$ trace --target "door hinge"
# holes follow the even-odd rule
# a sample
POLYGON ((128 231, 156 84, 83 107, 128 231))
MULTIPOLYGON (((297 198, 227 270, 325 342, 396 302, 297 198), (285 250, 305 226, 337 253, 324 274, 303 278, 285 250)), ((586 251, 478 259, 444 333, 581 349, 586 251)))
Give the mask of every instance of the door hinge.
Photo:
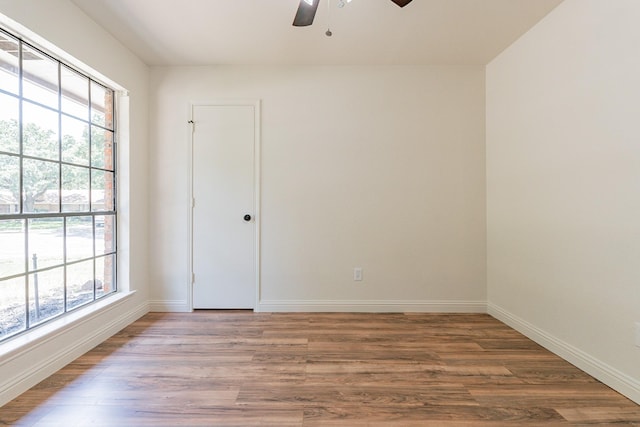
POLYGON ((195 208, 195 198, 192 198, 192 208, 195 208))
POLYGON ((191 283, 194 284, 195 282, 195 273, 192 272, 192 274, 191 283))

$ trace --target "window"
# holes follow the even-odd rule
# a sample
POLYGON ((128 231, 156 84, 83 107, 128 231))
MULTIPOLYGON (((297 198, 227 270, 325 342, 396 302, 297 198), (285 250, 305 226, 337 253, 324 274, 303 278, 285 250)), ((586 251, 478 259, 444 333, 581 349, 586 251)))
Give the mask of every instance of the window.
POLYGON ((116 291, 116 155, 114 90, 106 86, 7 32, 0 30, 0 341, 21 333, 90 303, 116 291))

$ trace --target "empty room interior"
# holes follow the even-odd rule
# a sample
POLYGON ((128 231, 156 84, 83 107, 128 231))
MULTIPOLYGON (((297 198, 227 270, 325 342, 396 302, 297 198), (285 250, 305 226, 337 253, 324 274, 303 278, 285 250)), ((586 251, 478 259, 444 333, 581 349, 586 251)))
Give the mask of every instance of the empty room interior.
MULTIPOLYGON (((0 134, 0 386, 0 425, 64 425, 64 400, 43 385, 51 377, 63 393, 71 393, 75 383, 115 371, 111 356, 132 364, 132 378, 141 362, 126 351, 147 340, 169 348, 174 338, 185 349, 215 337, 225 350, 210 357, 198 375, 220 372, 217 365, 255 374, 253 393, 224 376, 225 389, 183 405, 195 412, 156 425, 487 425, 495 423, 640 423, 640 8, 638 0, 181 0, 0 0, 0 134), (564 363, 571 376, 554 378, 546 403, 522 397, 545 392, 545 363, 564 363), (423 391, 394 400, 409 365, 425 382, 423 391), (385 366, 399 377, 387 386, 351 394, 358 378, 383 379, 385 366), (46 125, 33 111, 51 116, 52 152, 34 139, 33 129, 46 125), (578 381, 593 401, 552 392, 565 381, 578 381), (332 404, 321 379, 345 376, 332 404), (51 169, 50 186, 37 190, 38 173, 51 169), (466 403, 444 402, 454 389, 465 393, 466 403), (86 141, 85 152, 66 133, 77 122, 76 139, 86 141), (241 355, 230 350, 248 343, 260 349, 241 355), (322 359, 345 351, 351 364, 322 359), (433 378, 444 373, 460 373, 446 384, 433 378), (373 343, 392 337, 399 340, 386 349, 373 343), (261 377, 272 369, 284 377, 261 377), (62 301, 46 314, 58 293, 62 301), (316 382, 301 385, 296 374, 316 382), (282 398, 286 388, 301 394, 282 398), (285 358, 283 347, 296 350, 285 358)), ((130 395, 130 388, 111 400, 108 393, 84 406, 76 425, 147 425, 134 401, 120 419, 105 411, 130 395)), ((174 388, 164 397, 181 399, 174 388)))

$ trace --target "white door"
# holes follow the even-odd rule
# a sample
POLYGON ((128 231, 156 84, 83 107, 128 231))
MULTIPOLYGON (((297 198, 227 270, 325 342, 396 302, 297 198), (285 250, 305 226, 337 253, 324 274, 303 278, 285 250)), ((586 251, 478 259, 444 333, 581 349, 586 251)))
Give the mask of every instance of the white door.
POLYGON ((192 170, 193 207, 192 222, 193 309, 239 309, 254 308, 256 297, 256 246, 254 154, 256 147, 256 105, 204 105, 193 107, 192 170))

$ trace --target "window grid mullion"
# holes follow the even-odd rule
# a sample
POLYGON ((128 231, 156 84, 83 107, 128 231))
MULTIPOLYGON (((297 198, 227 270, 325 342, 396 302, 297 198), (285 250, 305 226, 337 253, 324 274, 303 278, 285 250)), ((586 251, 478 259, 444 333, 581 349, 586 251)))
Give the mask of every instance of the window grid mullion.
POLYGON ((96 258, 97 254, 96 249, 96 216, 92 216, 92 227, 93 243, 92 247, 93 253, 92 265, 93 281, 93 287, 92 291, 93 295, 93 301, 95 301, 97 297, 97 293, 96 290, 97 286, 96 269, 96 258))
MULTIPOLYGON (((24 187, 24 176, 23 171, 24 165, 23 156, 24 152, 23 121, 23 44, 22 40, 18 40, 18 94, 19 98, 18 107, 19 109, 18 114, 19 162, 19 210, 20 214, 24 214, 24 196, 25 192, 24 187)), ((29 228, 27 219, 22 220, 24 231, 24 278, 25 330, 30 329, 29 302, 29 282, 30 278, 29 274, 29 228)))
MULTIPOLYGON (((61 162, 62 158, 62 126, 61 122, 62 120, 60 112, 61 110, 61 67, 60 62, 57 62, 57 69, 58 91, 57 95, 58 97, 58 140, 58 178, 59 176, 58 187, 59 190, 58 195, 58 211, 62 213, 62 191, 63 187, 62 174, 62 166, 61 162)), ((66 296, 64 299, 66 303, 66 296)))
POLYGON ((68 217, 64 217, 63 222, 63 313, 66 313, 68 310, 68 303, 67 298, 68 300, 67 273, 67 265, 68 267, 67 258, 67 221, 68 217))
MULTIPOLYGON (((92 90, 91 79, 88 79, 88 90, 89 112, 88 136, 89 146, 89 166, 90 164, 89 173, 89 211, 93 212, 93 150, 93 139, 92 116, 92 112, 93 108, 92 103, 92 90)), ((95 217, 94 219, 94 231, 95 229, 95 217)), ((95 275, 95 267, 94 269, 94 277, 95 275)), ((94 296, 95 298, 95 291, 94 296)))
MULTIPOLYGON (((58 60, 57 64, 58 96, 58 148, 59 194, 59 213, 63 212, 63 188, 62 142, 62 117, 61 113, 62 109, 62 76, 61 78, 62 68, 61 64, 58 60)), ((63 233, 62 237, 63 241, 63 313, 68 312, 67 271, 67 218, 69 217, 63 216, 63 233)))
POLYGON ((24 287, 25 285, 25 326, 27 330, 30 328, 29 303, 29 284, 30 280, 29 269, 29 222, 26 218, 23 223, 23 226, 25 230, 25 245, 24 250, 25 256, 24 261, 25 273, 24 287))
POLYGON ((24 195, 23 162, 24 147, 23 146, 24 141, 23 134, 23 45, 22 40, 18 40, 19 49, 18 67, 18 93, 19 97, 18 108, 18 119, 19 155, 20 156, 19 163, 19 204, 20 208, 19 211, 22 215, 24 212, 24 195))

